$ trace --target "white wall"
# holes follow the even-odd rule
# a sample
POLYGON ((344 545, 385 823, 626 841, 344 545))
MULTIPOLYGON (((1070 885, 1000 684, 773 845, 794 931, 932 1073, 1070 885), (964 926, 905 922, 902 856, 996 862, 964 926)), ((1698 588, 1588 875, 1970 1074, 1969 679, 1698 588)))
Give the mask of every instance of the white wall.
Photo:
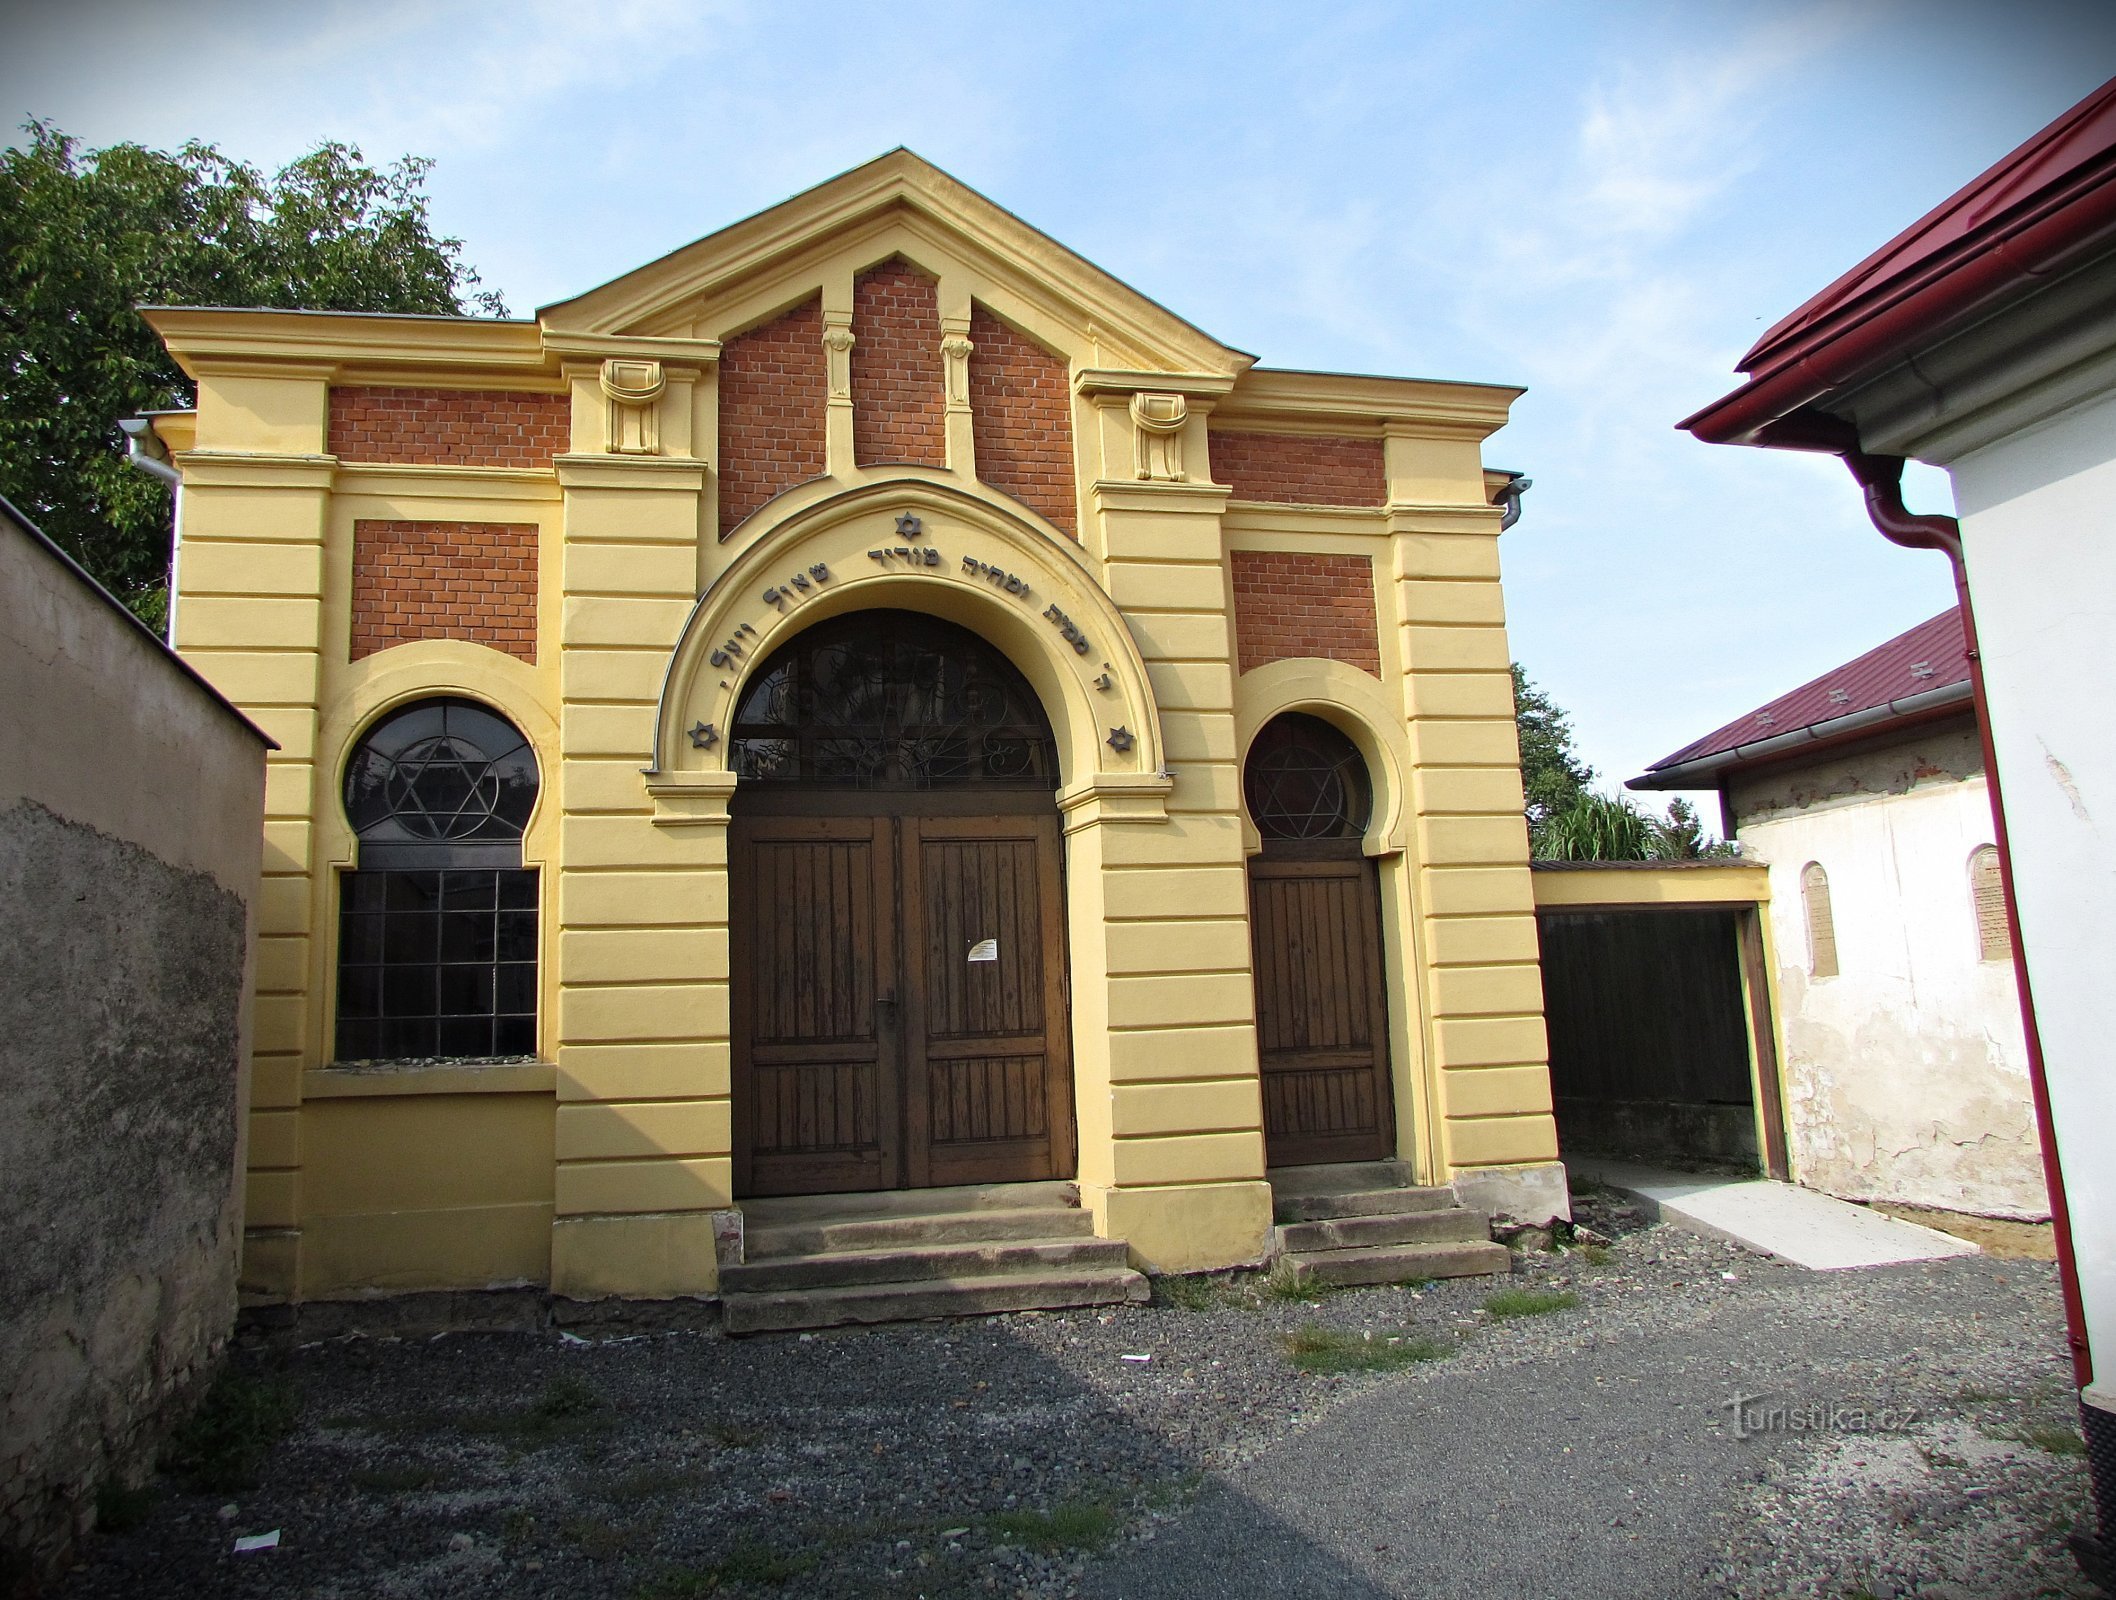
POLYGON ((2011 840, 2015 883, 2096 1371, 2095 1401, 2116 1408, 2116 938, 2116 687, 2109 670, 2116 653, 2116 397, 2106 397, 1975 450, 1950 463, 1961 520, 2011 840))
MULTIPOLYGON (((2049 1216, 2012 964, 1981 959, 1970 877, 1970 855, 1994 836, 1984 781, 1941 772, 1898 793, 1857 793, 1754 814, 1756 797, 1736 795, 1743 851, 1768 863, 1782 1039, 1788 1148, 1795 1181, 1848 1199, 1891 1201, 1999 1216, 2040 1219, 2049 1216), (1811 979, 1801 877, 1808 862, 1819 862, 1828 875, 1840 975, 1811 979)), ((1935 766, 1911 756, 1901 762, 1908 772, 1935 766)))

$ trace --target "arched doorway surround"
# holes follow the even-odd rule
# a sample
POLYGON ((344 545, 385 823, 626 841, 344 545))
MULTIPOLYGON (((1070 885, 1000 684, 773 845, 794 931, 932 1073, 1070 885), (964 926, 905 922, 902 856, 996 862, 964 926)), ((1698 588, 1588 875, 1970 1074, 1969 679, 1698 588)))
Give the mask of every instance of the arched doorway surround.
POLYGON ((1378 874, 1361 845, 1373 814, 1373 784, 1362 753, 1340 729, 1311 714, 1288 710, 1266 722, 1248 748, 1243 769, 1244 802, 1263 845, 1250 864, 1250 909, 1267 1157, 1274 1166, 1385 1159, 1395 1154, 1394 1100, 1389 1057, 1389 1003, 1378 874))
MULTIPOLYGON (((1173 780, 1164 774, 1160 721, 1144 666, 1127 626, 1081 555, 975 495, 921 481, 873 485, 798 511, 754 542, 698 601, 673 654, 656 718, 655 765, 645 777, 673 858, 726 872, 748 804, 738 801, 738 711, 762 665, 798 634, 876 608, 912 613, 966 629, 1018 674, 1048 725, 1055 790, 1044 787, 1038 804, 1064 838, 1063 914, 1049 934, 1067 952, 1075 1014, 1103 1015, 1109 977, 1101 861, 1117 843, 1109 825, 1158 833, 1173 780)), ((1107 1038, 1091 1021, 1073 1029, 1073 1120, 1085 1130, 1107 1124, 1110 1084, 1107 1038)), ((730 896, 705 911, 706 929, 729 940, 727 1091, 737 1101, 733 946, 741 942, 730 896)), ((1077 1170, 1084 1187, 1110 1183, 1106 1139, 1081 1145, 1077 1170)), ((882 1183, 879 1172, 825 1176, 832 1185, 882 1183)), ((901 822, 891 858, 902 872, 901 822)), ((1069 1022, 1061 994, 1057 1022, 1069 1022)))

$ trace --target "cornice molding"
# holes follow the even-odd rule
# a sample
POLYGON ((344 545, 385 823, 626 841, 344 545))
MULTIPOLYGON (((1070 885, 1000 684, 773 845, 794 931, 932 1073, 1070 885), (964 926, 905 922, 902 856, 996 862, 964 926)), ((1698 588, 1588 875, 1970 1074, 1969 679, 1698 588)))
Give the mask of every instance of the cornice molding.
POLYGON ((424 370, 465 368, 493 375, 525 376, 555 372, 542 349, 541 331, 534 323, 237 308, 146 307, 140 312, 191 376, 250 368, 267 375, 294 376, 304 366, 332 378, 351 365, 377 375, 405 367, 424 370))
POLYGON ((543 347, 557 358, 598 363, 611 358, 630 358, 661 361, 664 365, 702 367, 718 363, 722 347, 719 340, 624 334, 618 335, 555 330, 543 328, 543 347))
POLYGON ((335 456, 324 454, 281 454, 258 452, 195 450, 178 453, 174 458, 186 486, 302 488, 329 491, 340 464, 335 456))
POLYGON ((1214 425, 1242 431, 1312 431, 1298 424, 1333 423, 1336 431, 1393 432, 1421 438, 1448 437, 1481 440, 1507 423, 1511 403, 1526 391, 1518 387, 1405 378, 1253 368, 1241 377, 1215 411, 1214 425))
POLYGON ((558 483, 562 489, 659 489, 698 492, 704 489, 711 463, 697 458, 568 453, 553 458, 558 483))

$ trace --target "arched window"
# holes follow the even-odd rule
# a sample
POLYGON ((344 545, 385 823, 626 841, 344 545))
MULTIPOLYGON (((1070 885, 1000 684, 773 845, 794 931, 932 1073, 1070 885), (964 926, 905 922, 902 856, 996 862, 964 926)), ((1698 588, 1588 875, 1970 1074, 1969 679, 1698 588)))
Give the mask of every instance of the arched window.
POLYGON ((2011 941, 1998 855, 1994 845, 1985 845, 1975 849, 1970 858, 1970 880, 1980 959, 1986 961, 2010 960, 2011 941))
POLYGON ((335 1058, 342 1061, 529 1056, 536 1051, 538 873, 521 865, 522 835, 540 787, 537 761, 525 738, 506 719, 470 701, 443 697, 403 707, 373 726, 356 746, 345 772, 344 803, 358 840, 357 867, 342 877, 335 1058))
POLYGON ((1287 712, 1270 720, 1253 741, 1244 768, 1244 790, 1251 818, 1266 841, 1357 840, 1364 834, 1371 815, 1372 797, 1367 765, 1349 738, 1332 724, 1311 715, 1287 712))
POLYGON ((1821 864, 1810 862, 1801 873, 1801 885, 1809 948, 1809 974, 1815 978, 1836 977, 1839 972, 1837 947, 1828 877, 1821 864))
POLYGON ((1051 791, 1059 778, 1053 735, 1036 695, 1019 671, 993 647, 964 628, 925 615, 895 610, 869 610, 826 621, 804 631, 765 661, 742 691, 731 728, 733 766, 745 785, 803 785, 874 790, 914 790, 979 786, 1051 791))

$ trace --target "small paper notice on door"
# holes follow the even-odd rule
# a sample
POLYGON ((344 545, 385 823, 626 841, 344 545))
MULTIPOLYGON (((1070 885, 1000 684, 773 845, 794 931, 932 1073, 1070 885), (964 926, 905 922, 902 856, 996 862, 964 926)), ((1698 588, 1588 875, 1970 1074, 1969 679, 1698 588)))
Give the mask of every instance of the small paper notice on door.
POLYGON ((997 939, 987 938, 973 943, 968 950, 967 961, 971 963, 997 962, 997 939))

